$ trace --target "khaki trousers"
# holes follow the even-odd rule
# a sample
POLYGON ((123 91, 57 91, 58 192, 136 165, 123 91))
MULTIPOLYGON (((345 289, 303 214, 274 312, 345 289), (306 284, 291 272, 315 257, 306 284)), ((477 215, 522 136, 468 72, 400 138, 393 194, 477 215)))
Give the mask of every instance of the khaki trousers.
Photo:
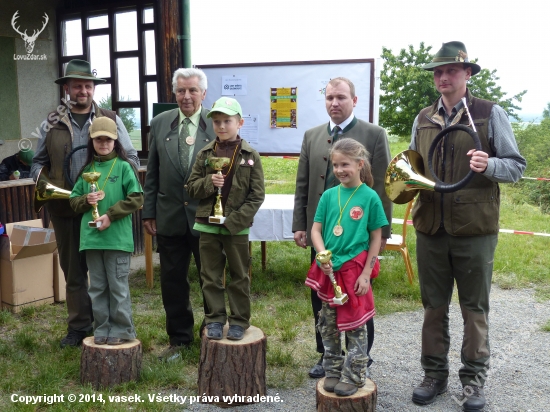
POLYGON ((238 235, 234 236, 201 232, 199 244, 202 265, 201 274, 203 293, 209 311, 205 314, 206 324, 217 322, 225 324, 228 319, 230 325, 237 325, 247 329, 250 325, 250 279, 248 273, 250 258, 248 246, 248 235, 238 235), (226 279, 226 288, 223 287, 223 278, 226 259, 228 263, 230 280, 226 279), (227 317, 224 290, 227 292, 231 314, 227 317))

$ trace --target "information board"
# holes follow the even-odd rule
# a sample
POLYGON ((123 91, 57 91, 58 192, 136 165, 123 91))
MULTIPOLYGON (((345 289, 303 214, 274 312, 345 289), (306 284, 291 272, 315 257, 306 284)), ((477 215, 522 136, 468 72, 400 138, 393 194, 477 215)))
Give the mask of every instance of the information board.
POLYGON ((297 155, 300 151, 304 133, 308 129, 330 121, 325 107, 324 90, 329 80, 336 77, 347 77, 354 83, 358 100, 354 112, 358 118, 377 124, 378 115, 379 84, 375 77, 377 60, 373 59, 357 59, 355 60, 288 62, 215 65, 198 65, 208 76, 208 89, 203 105, 208 109, 220 97, 229 96, 238 100, 242 106, 246 127, 243 127, 241 135, 259 152, 264 155, 297 155))

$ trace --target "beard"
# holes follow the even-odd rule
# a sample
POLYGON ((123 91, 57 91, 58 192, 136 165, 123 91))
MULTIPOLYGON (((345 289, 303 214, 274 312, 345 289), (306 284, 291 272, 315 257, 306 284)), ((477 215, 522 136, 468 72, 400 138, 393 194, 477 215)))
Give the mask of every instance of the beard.
POLYGON ((71 99, 71 106, 76 108, 79 110, 84 110, 90 108, 92 104, 93 97, 89 96, 91 97, 86 97, 85 101, 82 97, 79 100, 78 97, 72 98, 71 99))

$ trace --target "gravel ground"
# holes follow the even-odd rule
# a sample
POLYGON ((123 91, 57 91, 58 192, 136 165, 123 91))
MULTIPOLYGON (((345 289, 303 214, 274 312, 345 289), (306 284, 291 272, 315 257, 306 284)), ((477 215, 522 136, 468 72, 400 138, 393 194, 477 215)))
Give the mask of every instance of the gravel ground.
MULTIPOLYGON (((534 291, 529 289, 515 290, 504 290, 494 286, 491 294, 490 337, 492 356, 491 368, 485 387, 487 403, 484 411, 550 411, 550 397, 548 381, 550 374, 550 334, 540 329, 550 318, 550 302, 538 303, 534 297, 534 291)), ((429 406, 419 407, 411 402, 412 389, 422 380, 423 372, 420 366, 420 332, 423 316, 422 311, 409 312, 375 317, 376 337, 372 355, 375 361, 371 368, 371 377, 378 387, 377 411, 460 411, 461 386, 458 376, 462 330, 462 320, 458 303, 453 300, 451 308, 451 337, 449 390, 429 406)), ((233 411, 316 411, 315 400, 315 380, 311 379, 301 387, 291 390, 268 389, 268 396, 280 395, 281 403, 263 403, 232 408, 233 411)), ((212 405, 192 404, 188 410, 206 412, 223 410, 212 405)))

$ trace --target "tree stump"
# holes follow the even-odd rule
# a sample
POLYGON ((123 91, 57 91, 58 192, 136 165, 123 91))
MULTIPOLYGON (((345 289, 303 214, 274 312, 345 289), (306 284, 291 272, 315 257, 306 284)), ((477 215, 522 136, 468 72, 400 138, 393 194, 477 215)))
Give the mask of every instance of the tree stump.
POLYGON ((82 384, 90 383, 94 389, 110 387, 122 383, 139 379, 141 367, 142 355, 142 346, 139 340, 135 339, 123 344, 114 346, 108 345, 94 345, 94 337, 88 337, 83 340, 82 345, 80 376, 82 384))
POLYGON ((345 397, 339 396, 333 393, 325 391, 323 388, 325 378, 323 378, 318 381, 316 388, 316 403, 318 412, 372 412, 376 410, 377 396, 377 385, 371 380, 367 378, 365 385, 361 388, 353 395, 345 397))
MULTIPOLYGON (((206 328, 201 338, 201 350, 198 377, 198 388, 199 396, 207 395, 208 402, 202 403, 211 403, 221 407, 227 407, 261 402, 261 397, 266 395, 266 355, 267 339, 262 330, 251 325, 245 332, 243 339, 239 341, 228 340, 224 338, 220 340, 213 340, 206 338, 206 328)), ((226 336, 228 328, 227 323, 224 328, 224 336, 226 336)))

